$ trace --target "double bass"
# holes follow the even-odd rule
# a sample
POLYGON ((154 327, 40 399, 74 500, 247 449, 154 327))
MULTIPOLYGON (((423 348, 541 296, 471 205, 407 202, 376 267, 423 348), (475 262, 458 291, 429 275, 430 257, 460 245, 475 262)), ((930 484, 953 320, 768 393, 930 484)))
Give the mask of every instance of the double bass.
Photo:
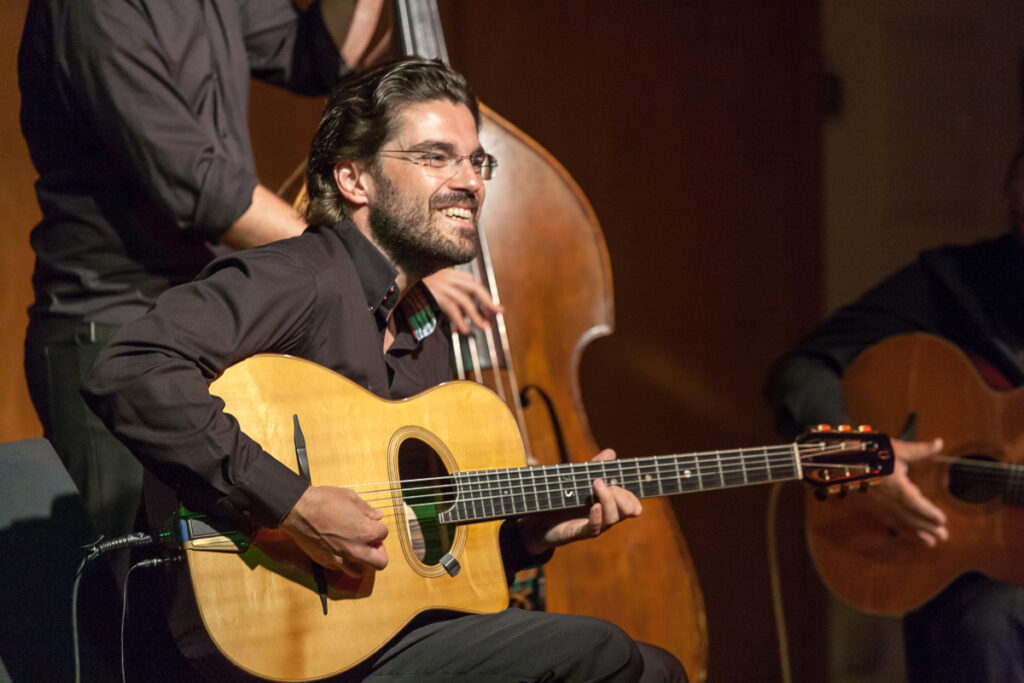
MULTIPOLYGON (((585 462, 599 450, 586 418, 578 376, 583 351, 592 341, 613 331, 613 291, 609 256, 597 218, 585 194, 557 160, 526 134, 482 104, 480 138, 484 148, 499 159, 499 171, 487 185, 487 199, 479 221, 481 255, 467 266, 505 308, 486 330, 475 330, 470 336, 452 335, 453 363, 460 378, 476 380, 495 391, 515 414, 526 448, 528 465, 585 462)), ((542 580, 528 590, 542 594, 541 602, 548 611, 594 616, 615 623, 636 639, 661 646, 681 660, 692 682, 706 679, 707 633, 703 599, 689 551, 669 501, 659 498, 644 501, 644 514, 607 538, 561 547, 543 568, 542 580)), ((397 0, 395 9, 396 33, 405 54, 449 61, 436 0, 397 0)), ((281 192, 303 199, 301 166, 281 192)), ((535 600, 516 601, 528 608, 535 600)))

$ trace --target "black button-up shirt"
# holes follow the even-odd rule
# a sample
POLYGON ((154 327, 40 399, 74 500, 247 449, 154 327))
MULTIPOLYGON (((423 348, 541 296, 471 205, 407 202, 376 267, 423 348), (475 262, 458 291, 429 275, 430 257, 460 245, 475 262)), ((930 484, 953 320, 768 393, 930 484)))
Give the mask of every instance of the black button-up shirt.
POLYGON ((34 279, 36 298, 31 315, 57 315, 117 324, 139 317, 166 287, 192 279, 213 257, 205 242, 213 243, 249 207, 257 179, 248 130, 248 98, 251 76, 306 94, 325 93, 346 69, 321 19, 318 4, 301 13, 287 0, 31 0, 18 59, 22 128, 39 177, 35 188, 44 217, 30 238, 37 257, 34 279))

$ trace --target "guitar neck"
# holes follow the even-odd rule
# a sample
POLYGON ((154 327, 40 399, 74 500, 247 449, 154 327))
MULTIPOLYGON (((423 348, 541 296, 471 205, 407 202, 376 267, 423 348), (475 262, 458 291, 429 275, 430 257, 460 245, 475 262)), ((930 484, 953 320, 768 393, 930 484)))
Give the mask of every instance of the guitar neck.
POLYGON ((438 516, 441 523, 462 523, 514 517, 534 513, 583 507, 592 504, 593 479, 600 477, 607 483, 627 489, 639 498, 658 497, 802 478, 801 453, 804 446, 792 444, 756 448, 545 466, 461 472, 452 476, 457 501, 438 516))

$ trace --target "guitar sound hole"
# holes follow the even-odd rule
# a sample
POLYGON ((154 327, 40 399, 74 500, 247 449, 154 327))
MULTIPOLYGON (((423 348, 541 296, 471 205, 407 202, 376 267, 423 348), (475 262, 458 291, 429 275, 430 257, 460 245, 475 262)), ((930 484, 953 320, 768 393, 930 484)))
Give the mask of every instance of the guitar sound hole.
POLYGON ((444 484, 449 474, 436 452, 425 442, 416 438, 408 438, 399 446, 398 453, 399 476, 402 483, 402 493, 413 551, 417 558, 426 565, 435 565, 450 548, 454 538, 455 524, 443 524, 438 521, 437 515, 452 505, 454 501, 454 486, 450 483, 444 484))
POLYGON ((1004 487, 1004 481, 998 473, 997 463, 991 458, 983 455, 969 455, 961 458, 949 468, 949 489, 951 494, 961 501, 977 504, 989 501, 1002 494, 1004 487))

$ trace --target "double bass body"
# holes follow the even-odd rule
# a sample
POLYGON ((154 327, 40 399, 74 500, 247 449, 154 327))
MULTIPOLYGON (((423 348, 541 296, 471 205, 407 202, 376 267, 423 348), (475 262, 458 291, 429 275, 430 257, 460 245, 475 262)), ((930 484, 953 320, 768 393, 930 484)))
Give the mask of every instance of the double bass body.
MULTIPOLYGON (((578 378, 581 355, 591 341, 613 331, 613 299, 610 263, 598 221, 586 197, 560 164, 537 143, 484 106, 481 139, 485 148, 500 160, 501 170, 490 182, 481 222, 493 274, 501 296, 511 360, 523 398, 526 438, 531 456, 539 464, 586 460, 599 450, 586 419, 578 378)), ((693 681, 704 680, 707 660, 707 640, 704 607, 692 560, 670 504, 666 499, 647 499, 642 517, 596 541, 562 547, 545 567, 547 610, 595 616, 616 623, 636 639, 660 645, 680 658, 693 681)))

